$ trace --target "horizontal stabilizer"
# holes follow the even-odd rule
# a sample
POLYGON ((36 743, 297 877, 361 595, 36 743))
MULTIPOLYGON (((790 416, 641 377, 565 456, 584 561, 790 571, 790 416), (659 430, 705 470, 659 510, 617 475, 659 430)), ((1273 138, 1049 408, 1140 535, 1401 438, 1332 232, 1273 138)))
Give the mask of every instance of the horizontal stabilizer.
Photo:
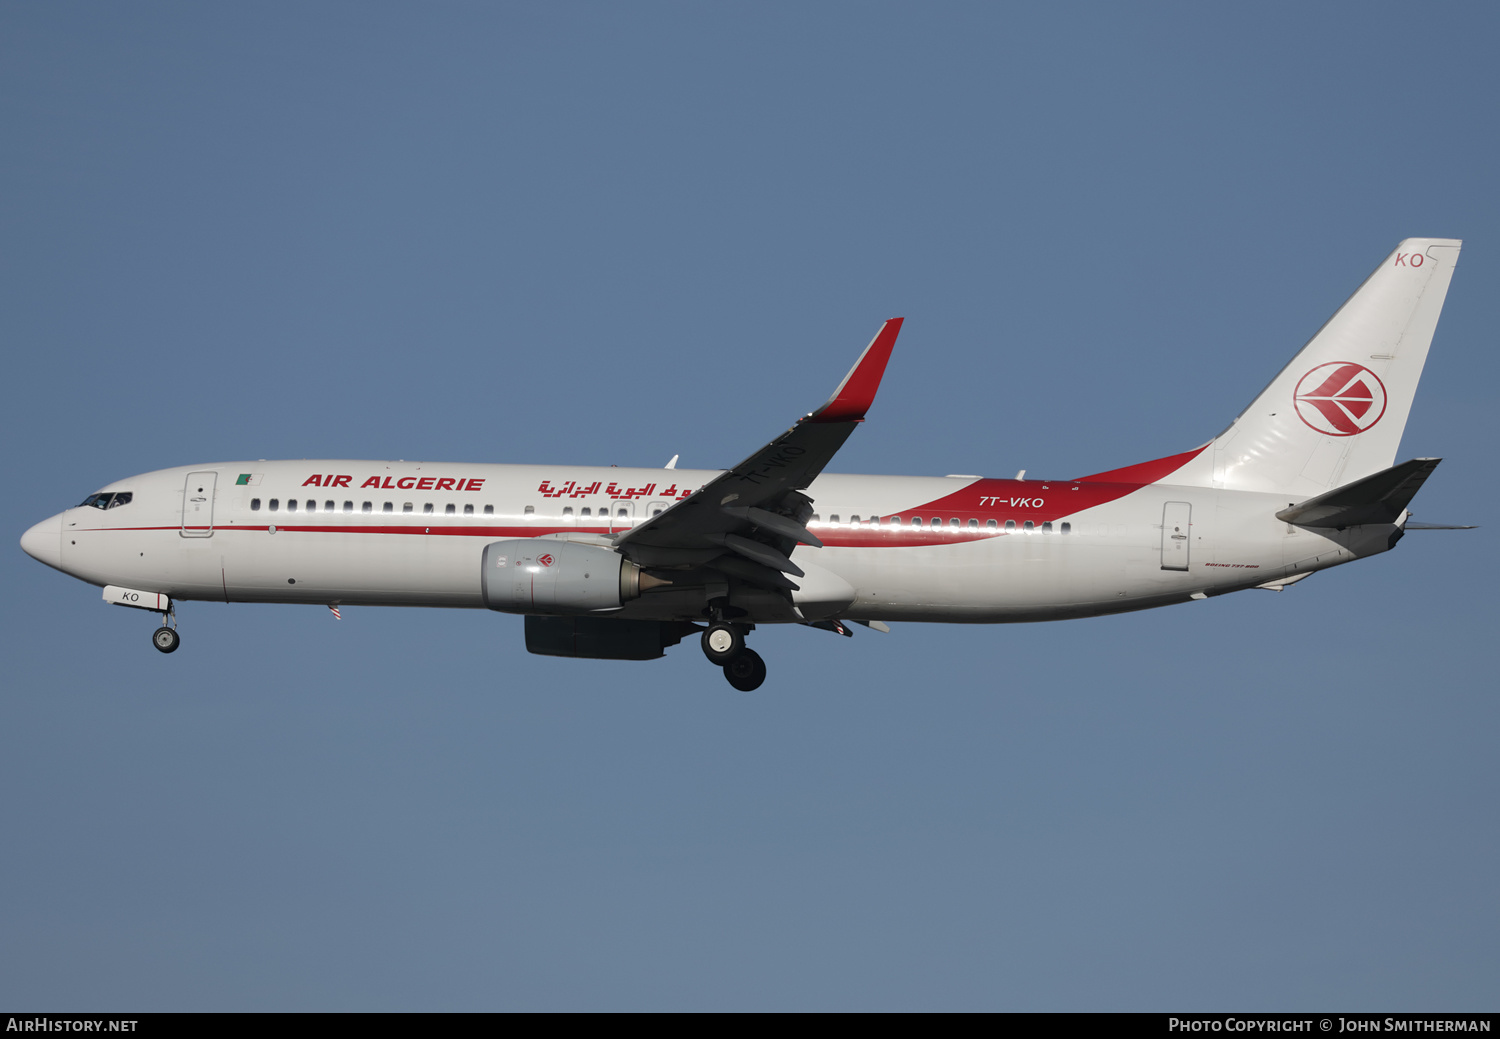
POLYGON ((1341 528, 1364 524, 1394 523, 1406 509, 1411 500, 1442 459, 1419 457, 1324 493, 1276 513, 1278 519, 1304 527, 1341 528))

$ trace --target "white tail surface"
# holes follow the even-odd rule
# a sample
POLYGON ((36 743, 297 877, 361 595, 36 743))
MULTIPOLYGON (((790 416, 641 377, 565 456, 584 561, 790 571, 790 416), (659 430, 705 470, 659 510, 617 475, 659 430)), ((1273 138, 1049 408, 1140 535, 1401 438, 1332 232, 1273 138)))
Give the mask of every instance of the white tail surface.
POLYGON ((1425 238, 1403 240, 1243 413, 1191 463, 1173 477, 1172 482, 1207 483, 1224 488, 1312 495, 1392 467, 1461 246, 1461 240, 1425 238))

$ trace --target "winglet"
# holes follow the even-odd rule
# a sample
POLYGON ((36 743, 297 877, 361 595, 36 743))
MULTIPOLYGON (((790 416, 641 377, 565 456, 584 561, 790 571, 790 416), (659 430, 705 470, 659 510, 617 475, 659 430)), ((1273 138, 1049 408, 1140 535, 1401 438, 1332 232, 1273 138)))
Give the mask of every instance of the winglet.
POLYGON ((904 319, 895 317, 885 323, 826 403, 808 417, 808 421, 821 423, 860 422, 873 402, 904 319))

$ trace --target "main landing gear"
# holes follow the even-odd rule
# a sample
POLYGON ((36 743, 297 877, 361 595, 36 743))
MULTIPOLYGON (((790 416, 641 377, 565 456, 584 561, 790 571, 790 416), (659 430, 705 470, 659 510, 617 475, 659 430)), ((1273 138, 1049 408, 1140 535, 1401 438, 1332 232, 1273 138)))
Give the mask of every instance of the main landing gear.
POLYGON ((700 639, 703 651, 709 662, 722 668, 726 679, 735 689, 748 692, 758 688, 765 680, 767 669, 762 657, 745 645, 745 626, 726 622, 716 617, 700 639))
POLYGON ((725 678, 735 689, 746 692, 754 690, 761 686, 766 677, 767 669, 763 659, 755 651, 745 648, 740 654, 723 666, 725 678))

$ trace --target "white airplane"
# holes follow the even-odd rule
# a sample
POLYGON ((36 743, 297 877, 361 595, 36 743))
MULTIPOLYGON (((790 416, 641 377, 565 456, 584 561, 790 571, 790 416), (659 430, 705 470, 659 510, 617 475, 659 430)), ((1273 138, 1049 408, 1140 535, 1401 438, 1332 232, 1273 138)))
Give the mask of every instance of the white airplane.
POLYGON ((1085 617, 1182 603, 1250 588, 1282 589, 1314 572, 1388 550, 1419 525, 1409 522, 1408 504, 1440 460, 1424 457, 1392 464, 1460 250, 1458 239, 1410 239, 1403 241, 1241 415, 1210 442, 1179 454, 1072 480, 834 475, 821 472, 870 408, 902 323, 887 321, 828 401, 729 471, 646 469, 328 460, 218 463, 162 470, 118 481, 26 531, 20 544, 32 558, 103 589, 105 602, 161 613, 153 644, 166 654, 179 647, 174 604, 183 600, 483 608, 525 615, 525 647, 537 654, 616 659, 653 659, 691 634, 737 690, 757 689, 767 670, 745 638, 759 624, 800 623, 848 635, 850 621, 887 631, 887 621, 998 623, 1085 617))

